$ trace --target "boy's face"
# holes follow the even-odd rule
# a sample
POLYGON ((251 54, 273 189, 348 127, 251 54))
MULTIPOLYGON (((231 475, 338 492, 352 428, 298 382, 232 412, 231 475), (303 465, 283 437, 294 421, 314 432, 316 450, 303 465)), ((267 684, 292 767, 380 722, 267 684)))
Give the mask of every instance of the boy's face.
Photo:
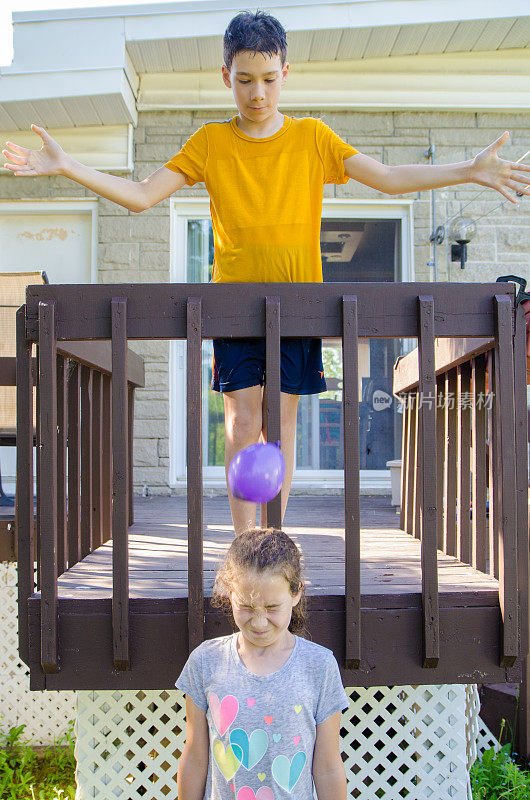
POLYGON ((282 67, 280 54, 271 55, 259 52, 241 51, 234 56, 230 70, 223 64, 222 71, 225 86, 232 88, 236 104, 240 114, 252 122, 263 122, 272 116, 276 115, 281 87, 285 84, 289 68, 288 62, 282 67))

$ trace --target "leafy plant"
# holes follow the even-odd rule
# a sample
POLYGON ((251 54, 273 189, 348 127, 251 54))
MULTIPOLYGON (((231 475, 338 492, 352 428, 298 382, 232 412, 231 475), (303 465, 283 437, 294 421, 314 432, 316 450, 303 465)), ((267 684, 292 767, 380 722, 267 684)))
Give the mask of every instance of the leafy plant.
MULTIPOLYGON (((512 755, 513 745, 513 730, 512 735, 512 741, 505 744, 496 752, 493 747, 483 753, 482 757, 472 766, 470 774, 473 800, 527 800, 530 796, 530 772, 521 769, 515 762, 512 755)), ((499 738, 501 741, 506 720, 502 720, 499 738)))
POLYGON ((22 742, 23 725, 13 727, 6 733, 0 730, 0 800, 75 800, 75 766, 73 724, 72 720, 63 735, 54 740, 53 745, 46 748, 39 754, 26 742, 22 742))

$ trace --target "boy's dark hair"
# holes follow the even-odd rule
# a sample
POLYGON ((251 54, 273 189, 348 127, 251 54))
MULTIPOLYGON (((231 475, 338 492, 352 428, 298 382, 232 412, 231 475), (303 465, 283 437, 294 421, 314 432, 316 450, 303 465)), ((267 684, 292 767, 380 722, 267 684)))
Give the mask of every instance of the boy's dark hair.
POLYGON ((279 55, 283 66, 286 60, 287 50, 286 32, 280 22, 274 17, 266 12, 259 10, 255 12, 241 11, 230 22, 225 32, 223 42, 223 54, 226 67, 230 69, 234 57, 238 52, 247 51, 265 53, 272 56, 279 55))
POLYGON ((218 571, 215 578, 212 596, 212 605, 222 609, 230 619, 233 629, 237 630, 232 612, 230 595, 242 573, 253 571, 260 573, 268 571, 282 575, 288 583, 290 594, 294 597, 302 588, 302 594, 297 605, 293 607, 291 620, 287 630, 296 634, 306 634, 306 607, 305 584, 302 578, 302 564, 300 551, 292 539, 283 531, 271 528, 255 528, 246 531, 235 538, 229 547, 224 563, 218 571))

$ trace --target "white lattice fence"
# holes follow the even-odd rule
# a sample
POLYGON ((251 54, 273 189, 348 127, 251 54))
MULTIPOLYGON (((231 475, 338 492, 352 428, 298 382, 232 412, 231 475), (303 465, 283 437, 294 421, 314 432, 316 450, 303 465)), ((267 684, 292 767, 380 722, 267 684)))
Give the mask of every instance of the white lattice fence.
MULTIPOLYGON (((365 800, 401 800, 445 800, 452 797, 461 800, 469 796, 468 767, 474 758, 471 739, 478 731, 478 694, 475 686, 441 685, 443 686, 346 688, 352 704, 342 717, 341 745, 348 781, 349 797, 365 800)), ((176 796, 176 777, 178 762, 185 740, 184 696, 179 690, 151 691, 84 691, 78 693, 77 742, 76 746, 78 791, 77 800, 145 797, 149 800, 173 800, 176 796)))
POLYGON ((29 691, 29 670, 19 658, 18 651, 17 565, 0 561, 0 727, 5 732, 8 728, 24 724, 23 738, 42 745, 52 744, 59 735, 64 732, 70 720, 75 720, 75 691, 29 691))

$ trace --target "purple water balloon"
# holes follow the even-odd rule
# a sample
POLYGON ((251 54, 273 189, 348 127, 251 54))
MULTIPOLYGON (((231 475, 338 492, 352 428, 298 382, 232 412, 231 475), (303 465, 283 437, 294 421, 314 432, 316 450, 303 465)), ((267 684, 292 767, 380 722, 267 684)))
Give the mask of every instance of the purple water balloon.
POLYGON ((231 461, 228 471, 228 485, 231 493, 237 498, 258 503, 266 503, 273 499, 280 491, 285 475, 285 461, 278 442, 274 443, 259 443, 248 446, 239 452, 231 461))

